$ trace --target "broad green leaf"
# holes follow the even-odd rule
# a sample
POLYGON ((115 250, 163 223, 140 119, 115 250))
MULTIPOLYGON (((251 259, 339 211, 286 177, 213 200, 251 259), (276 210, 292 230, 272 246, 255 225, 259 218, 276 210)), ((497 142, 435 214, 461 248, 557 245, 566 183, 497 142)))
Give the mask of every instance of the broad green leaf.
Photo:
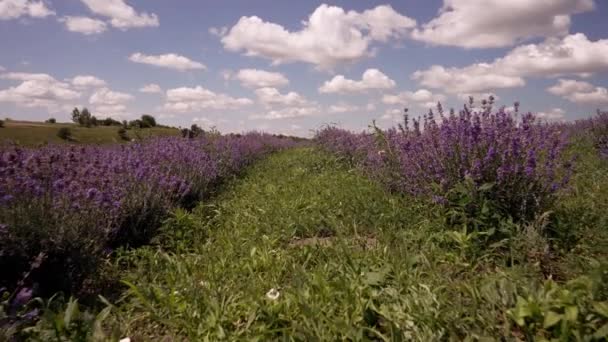
POLYGON ((543 328, 547 329, 555 325, 560 322, 563 317, 563 316, 559 314, 552 311, 549 311, 545 316, 543 324, 543 328))

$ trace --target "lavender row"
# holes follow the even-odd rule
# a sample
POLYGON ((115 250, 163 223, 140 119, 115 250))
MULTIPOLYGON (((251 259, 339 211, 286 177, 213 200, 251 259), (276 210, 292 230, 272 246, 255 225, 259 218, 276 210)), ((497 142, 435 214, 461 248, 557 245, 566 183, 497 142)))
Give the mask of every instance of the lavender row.
POLYGON ((10 147, 0 150, 0 270, 0 287, 13 287, 18 283, 66 283, 59 289, 77 290, 78 286, 87 279, 87 268, 96 267, 100 257, 115 247, 127 245, 136 246, 145 243, 152 237, 169 210, 176 206, 188 206, 206 198, 217 184, 234 174, 253 161, 270 152, 291 146, 292 140, 259 133, 223 136, 208 135, 194 139, 186 139, 174 137, 158 138, 136 144, 106 147, 94 146, 50 146, 37 149, 10 147))
POLYGON ((468 106, 458 113, 452 111, 446 116, 439 104, 437 112, 438 116, 432 111, 410 124, 407 115, 398 127, 372 133, 353 133, 336 128, 327 128, 317 133, 316 140, 325 148, 353 161, 371 176, 384 183, 393 190, 430 199, 441 204, 450 204, 450 195, 464 184, 473 190, 471 196, 483 196, 501 212, 519 220, 530 219, 550 206, 555 192, 567 185, 572 167, 572 161, 562 157, 568 140, 564 130, 557 125, 538 122, 532 114, 518 115, 517 110, 509 113, 502 108, 494 112, 489 102, 484 102, 484 110, 474 111, 468 106))

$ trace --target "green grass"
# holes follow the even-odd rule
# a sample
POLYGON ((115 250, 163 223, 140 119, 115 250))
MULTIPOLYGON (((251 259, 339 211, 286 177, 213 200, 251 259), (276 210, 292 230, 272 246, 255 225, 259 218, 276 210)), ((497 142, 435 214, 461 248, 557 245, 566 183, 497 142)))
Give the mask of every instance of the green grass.
MULTIPOLYGON (((15 142, 24 146, 36 146, 48 143, 60 144, 67 143, 65 140, 60 139, 57 135, 58 130, 62 127, 68 127, 72 132, 75 143, 96 144, 108 144, 125 142, 118 136, 118 131, 120 127, 112 126, 100 126, 88 128, 69 123, 62 123, 50 124, 38 122, 13 121, 5 121, 4 127, 0 129, 0 144, 10 141, 15 142)), ((155 128, 136 130, 128 130, 128 136, 133 139, 142 138, 146 138, 152 136, 165 136, 180 135, 179 129, 155 127, 155 128)))
MULTIPOLYGON (((549 305, 543 286, 552 286, 545 279, 548 265, 580 265, 574 270, 558 270, 562 283, 586 271, 581 265, 593 260, 605 261, 606 249, 590 248, 606 241, 593 224, 580 231, 586 235, 595 228, 594 242, 580 241, 574 251, 552 254, 548 261, 542 254, 549 241, 530 230, 524 230, 511 240, 510 253, 487 247, 480 253, 471 241, 471 234, 447 231, 437 208, 386 192, 333 157, 310 148, 301 148, 276 154, 258 164, 211 203, 203 203, 191 213, 179 211, 166 224, 155 245, 123 253, 115 263, 122 270, 127 288, 124 298, 117 303, 105 325, 115 331, 115 337, 129 336, 135 340, 271 340, 411 340, 516 339, 535 335, 514 323, 513 312, 523 315, 525 305, 549 305), (269 298, 271 293, 278 290, 278 299, 269 298), (529 300, 517 304, 518 295, 529 300), (521 311, 513 311, 518 304, 521 311)), ((569 212, 587 204, 579 199, 578 189, 565 195, 561 211, 569 212)), ((575 179, 575 187, 597 186, 604 200, 608 182, 605 175, 596 174, 600 181, 590 184, 588 179, 575 179)), ((593 210, 606 210, 608 206, 600 201, 593 210)))

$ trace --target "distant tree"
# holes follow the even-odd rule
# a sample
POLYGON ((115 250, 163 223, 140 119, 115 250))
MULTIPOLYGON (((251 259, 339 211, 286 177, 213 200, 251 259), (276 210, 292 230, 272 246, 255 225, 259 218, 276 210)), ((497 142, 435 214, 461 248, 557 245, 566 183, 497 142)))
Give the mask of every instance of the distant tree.
POLYGON ((85 106, 80 113, 80 118, 79 123, 81 126, 90 127, 92 126, 92 116, 88 109, 85 106))
POLYGON ((105 126, 120 126, 121 124, 122 123, 118 121, 111 118, 112 117, 108 117, 102 120, 101 119, 101 124, 105 126))
POLYGON ((130 128, 142 128, 142 124, 141 120, 137 119, 137 120, 128 121, 130 122, 128 124, 130 128))
POLYGON ((81 114, 78 108, 74 108, 72 112, 72 121, 76 124, 81 124, 81 114))
POLYGON ((71 130, 67 127, 61 127, 58 131, 57 136, 62 139, 65 140, 72 140, 72 134, 71 130))
POLYGON ((127 120, 123 120, 122 123, 122 127, 125 129, 129 129, 129 126, 127 120))
POLYGON ((45 121, 45 122, 50 124, 54 124, 56 123, 56 119, 54 118, 50 118, 45 121))
POLYGON ((150 115, 145 114, 141 116, 142 126, 145 127, 154 127, 157 125, 156 121, 154 117, 150 115))
POLYGON ((89 123, 89 126, 87 127, 93 126, 97 126, 99 123, 98 119, 94 116, 91 116, 89 123))

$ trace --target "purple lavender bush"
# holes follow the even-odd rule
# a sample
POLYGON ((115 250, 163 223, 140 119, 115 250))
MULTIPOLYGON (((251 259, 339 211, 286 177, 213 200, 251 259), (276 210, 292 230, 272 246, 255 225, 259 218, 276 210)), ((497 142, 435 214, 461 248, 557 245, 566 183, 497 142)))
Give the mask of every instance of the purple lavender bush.
POLYGON ((492 113, 492 100, 483 103, 485 109, 473 112, 468 105, 457 114, 453 111, 446 115, 438 104, 438 121, 432 111, 410 125, 406 114, 403 125, 384 131, 376 130, 375 144, 370 144, 370 133, 355 134, 335 128, 328 128, 319 132, 316 137, 317 142, 328 150, 351 156, 368 173, 375 176, 393 190, 429 199, 447 206, 465 203, 468 211, 475 213, 489 210, 483 206, 489 205, 493 211, 517 220, 530 220, 551 206, 556 191, 565 186, 569 179, 571 163, 561 157, 568 140, 558 127, 549 124, 537 122, 532 114, 525 114, 518 118, 517 113, 509 113, 502 108, 492 113))
POLYGON ((88 283, 102 261, 112 249, 121 246, 135 247, 148 242, 170 210, 177 206, 189 207, 210 195, 216 186, 256 159, 270 152, 291 146, 292 140, 259 133, 251 133, 243 135, 204 135, 196 139, 158 138, 135 144, 105 147, 93 146, 48 146, 38 149, 25 149, 18 147, 3 147, 0 151, 0 287, 12 288, 38 282, 40 291, 37 295, 48 295, 60 290, 78 293, 88 283))
POLYGON ((602 112, 598 110, 596 117, 588 120, 590 122, 591 130, 594 140, 594 144, 602 158, 608 159, 608 112, 602 112))

